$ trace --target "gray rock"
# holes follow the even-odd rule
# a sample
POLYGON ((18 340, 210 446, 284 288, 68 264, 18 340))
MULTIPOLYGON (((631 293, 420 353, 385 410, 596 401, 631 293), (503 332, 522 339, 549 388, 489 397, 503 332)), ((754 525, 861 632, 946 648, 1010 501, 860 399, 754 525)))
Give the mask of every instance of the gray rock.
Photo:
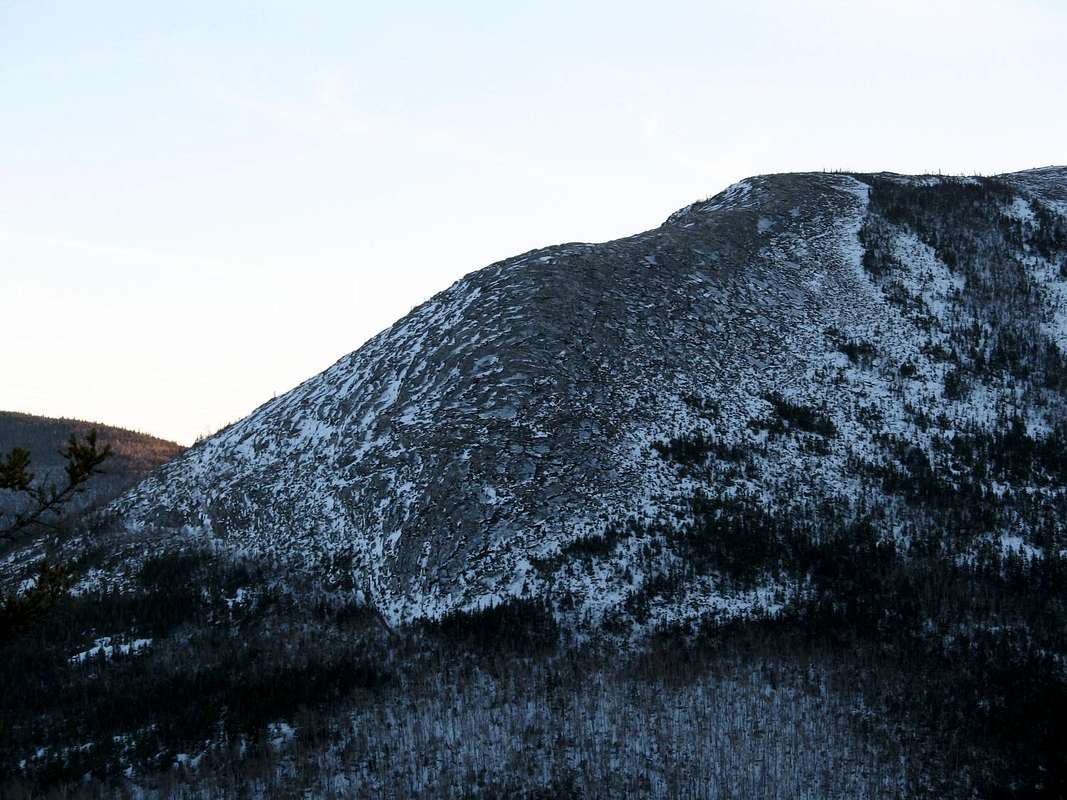
MULTIPOLYGON (((351 554, 357 578, 384 613, 396 619, 473 606, 539 586, 530 561, 557 553, 576 537, 601 534, 609 520, 681 516, 697 482, 710 492, 756 492, 774 503, 803 505, 828 496, 859 504, 863 491, 854 474, 855 460, 879 460, 876 435, 896 432, 929 446, 907 406, 921 401, 941 406, 960 426, 987 407, 946 403, 940 389, 945 368, 923 350, 966 316, 951 296, 963 290, 949 269, 904 225, 881 220, 899 257, 901 285, 911 287, 933 321, 925 327, 889 299, 887 285, 863 270, 859 231, 869 220, 869 176, 794 174, 751 178, 677 212, 657 229, 604 244, 571 243, 533 251, 471 273, 329 368, 195 447, 141 483, 112 506, 128 529, 188 526, 189 534, 315 569, 332 553, 351 554), (650 445, 698 429, 756 453, 752 476, 682 475, 650 445), (813 454, 801 436, 775 453, 752 422, 773 411, 766 394, 777 393, 825 412, 841 434, 813 454), (870 341, 877 354, 869 370, 852 365, 835 343, 842 339, 870 341), (910 358, 919 377, 901 380, 899 366, 910 358), (872 407, 882 416, 879 425, 861 422, 872 407)), ((1018 194, 1061 214, 1067 178, 1062 168, 1004 176, 1018 194)), ((610 578, 573 578, 573 589, 591 598, 611 596, 610 578)), ((1052 307, 1036 310, 1051 341, 1067 335, 1052 307)), ((1053 301, 1064 284, 1050 272, 1041 289, 1053 301)), ((936 179, 881 176, 921 190, 936 179)), ((984 403, 995 403, 1002 390, 991 386, 984 403)))

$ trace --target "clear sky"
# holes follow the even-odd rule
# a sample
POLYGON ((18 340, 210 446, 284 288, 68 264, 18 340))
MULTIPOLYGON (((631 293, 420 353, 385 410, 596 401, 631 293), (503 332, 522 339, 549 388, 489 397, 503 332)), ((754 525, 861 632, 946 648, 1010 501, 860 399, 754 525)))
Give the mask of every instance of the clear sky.
POLYGON ((995 173, 1067 161, 1067 1, 681 2, 345 2, 217 0, 194 2, 0 0, 0 408, 98 420, 190 443, 321 370, 455 279, 497 259, 561 241, 610 239, 656 226, 673 210, 750 174, 830 168, 995 173))

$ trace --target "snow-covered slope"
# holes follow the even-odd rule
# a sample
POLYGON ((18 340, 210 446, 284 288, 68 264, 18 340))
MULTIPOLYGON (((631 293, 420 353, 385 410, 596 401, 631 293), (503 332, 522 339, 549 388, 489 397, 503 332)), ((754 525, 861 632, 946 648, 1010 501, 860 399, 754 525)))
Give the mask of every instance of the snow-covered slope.
MULTIPOLYGON (((1036 442, 1054 434, 1064 415, 1063 348, 1067 347, 1067 168, 1049 168, 987 179, 819 174, 754 177, 678 212, 653 231, 605 244, 568 244, 527 253, 470 274, 331 367, 195 447, 141 483, 111 507, 128 530, 171 529, 310 569, 350 573, 387 617, 398 619, 484 604, 502 596, 547 592, 600 616, 640 596, 660 616, 774 604, 775 581, 729 581, 715 568, 688 575, 669 594, 649 589, 684 556, 668 535, 694 521, 694 496, 742 502, 774 514, 814 519, 828 503, 849 519, 877 508, 876 523, 886 537, 909 537, 927 512, 926 505, 885 475, 935 475, 947 486, 962 468, 951 442, 998 435, 1015 419, 1036 442)), ((1022 514, 1015 529, 1002 519, 990 524, 987 536, 1039 549, 1022 514)), ((1030 474, 1015 481, 1019 492, 1034 484, 1055 503, 1061 489, 1030 474)), ((1003 476, 989 475, 989 491, 1005 491, 1003 476)))

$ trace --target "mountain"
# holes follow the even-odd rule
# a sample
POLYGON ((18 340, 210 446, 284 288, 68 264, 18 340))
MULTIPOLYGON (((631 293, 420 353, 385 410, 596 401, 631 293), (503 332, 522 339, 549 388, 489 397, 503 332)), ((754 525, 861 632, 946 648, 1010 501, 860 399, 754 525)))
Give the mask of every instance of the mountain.
POLYGON ((613 243, 565 245, 522 255, 469 275, 327 370, 157 469, 67 537, 46 537, 0 561, 0 797, 548 797, 1067 798, 1067 362, 1067 168, 1049 168, 987 178, 826 173, 754 177, 674 214, 658 229, 613 243))
POLYGON ((568 244, 532 251, 468 275, 323 372, 198 445, 151 475, 111 506, 129 530, 170 529, 311 568, 352 573, 376 606, 392 620, 483 606, 507 596, 554 593, 599 619, 640 594, 658 620, 780 606, 780 540, 861 523, 899 542, 919 541, 934 517, 958 532, 952 547, 961 557, 989 545, 1035 553, 1062 545, 1067 321, 1067 169, 1051 167, 989 178, 811 173, 754 177, 677 212, 655 230, 604 244, 568 244), (671 592, 655 589, 670 574, 671 592))
MULTIPOLYGON (((101 445, 110 444, 113 454, 103 467, 105 473, 92 477, 83 493, 77 497, 69 510, 80 510, 92 504, 109 501, 136 483, 152 470, 181 453, 185 449, 178 444, 131 430, 73 419, 59 419, 14 412, 0 411, 0 453, 7 453, 17 447, 29 450, 32 467, 39 483, 63 484, 65 463, 59 453, 72 434, 83 437, 91 430, 96 429, 101 445)), ((0 491, 0 521, 19 511, 21 498, 9 492, 0 491)))

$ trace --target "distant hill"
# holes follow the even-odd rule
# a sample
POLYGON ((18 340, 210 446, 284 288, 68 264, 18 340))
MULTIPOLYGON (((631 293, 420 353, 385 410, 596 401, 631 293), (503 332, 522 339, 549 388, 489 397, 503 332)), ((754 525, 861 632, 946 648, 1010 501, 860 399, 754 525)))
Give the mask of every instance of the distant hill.
MULTIPOLYGON (((64 462, 59 452, 72 433, 83 436, 95 428, 101 444, 110 444, 114 455, 104 465, 105 473, 92 479, 86 492, 78 498, 75 508, 80 509, 92 504, 109 500, 134 484, 152 470, 184 451, 184 447, 176 443, 135 431, 74 419, 52 418, 16 412, 0 411, 0 452, 5 454, 18 446, 30 450, 33 468, 38 481, 62 483, 64 462)), ((0 491, 0 521, 19 511, 20 498, 9 492, 0 491)))

